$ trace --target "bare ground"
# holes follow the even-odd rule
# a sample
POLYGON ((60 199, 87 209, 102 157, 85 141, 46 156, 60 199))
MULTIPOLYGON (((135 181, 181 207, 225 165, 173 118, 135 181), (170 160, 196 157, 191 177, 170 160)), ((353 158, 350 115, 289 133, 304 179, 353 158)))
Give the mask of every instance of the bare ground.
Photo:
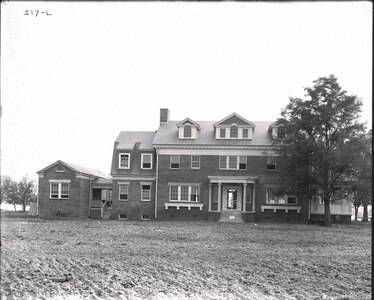
POLYGON ((353 225, 325 227, 307 225, 270 225, 236 224, 201 222, 142 222, 79 220, 43 220, 31 218, 2 218, 1 227, 1 299, 341 299, 371 299, 371 226, 353 225))

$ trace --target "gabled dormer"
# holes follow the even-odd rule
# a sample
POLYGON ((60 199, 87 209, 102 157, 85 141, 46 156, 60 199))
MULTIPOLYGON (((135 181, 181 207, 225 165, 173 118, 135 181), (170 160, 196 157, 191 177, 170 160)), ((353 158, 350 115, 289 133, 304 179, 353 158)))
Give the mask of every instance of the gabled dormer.
POLYGON ((219 121, 214 124, 215 136, 216 139, 233 139, 248 140, 252 140, 255 127, 255 124, 247 120, 236 113, 234 113, 219 121))
POLYGON ((200 131, 200 125, 194 121, 188 118, 185 119, 177 123, 176 125, 178 128, 178 135, 179 139, 196 139, 197 137, 198 131, 200 131))
POLYGON ((272 139, 275 140, 280 140, 286 138, 286 132, 284 124, 282 119, 279 120, 273 123, 269 126, 269 130, 271 134, 272 139))

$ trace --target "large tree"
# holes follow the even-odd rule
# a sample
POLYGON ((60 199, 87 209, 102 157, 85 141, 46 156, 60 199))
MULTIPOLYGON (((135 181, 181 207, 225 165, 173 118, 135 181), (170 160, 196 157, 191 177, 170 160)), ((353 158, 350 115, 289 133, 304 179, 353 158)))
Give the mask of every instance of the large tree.
POLYGON ((305 88, 305 99, 297 98, 290 98, 290 102, 282 112, 282 118, 279 123, 284 125, 287 133, 286 139, 282 140, 281 149, 289 158, 289 164, 283 177, 289 188, 309 192, 309 196, 318 195, 324 204, 324 225, 331 226, 330 204, 332 201, 346 197, 350 189, 351 172, 358 152, 362 144, 362 135, 365 125, 359 122, 362 103, 357 96, 348 94, 338 83, 334 75, 328 77, 321 77, 313 82, 314 86, 305 88))
POLYGON ((362 148, 358 149, 357 158, 354 163, 353 172, 354 182, 352 186, 352 199, 355 210, 355 219, 357 222, 357 217, 358 209, 361 205, 364 208, 363 221, 366 222, 368 221, 368 207, 372 202, 372 129, 363 138, 364 143, 362 148))
POLYGON ((1 203, 6 202, 13 205, 16 211, 16 205, 22 205, 22 210, 25 211, 27 206, 32 202, 36 202, 37 198, 36 186, 33 181, 28 179, 27 177, 23 177, 22 180, 18 181, 18 182, 9 177, 5 177, 1 179, 1 203))

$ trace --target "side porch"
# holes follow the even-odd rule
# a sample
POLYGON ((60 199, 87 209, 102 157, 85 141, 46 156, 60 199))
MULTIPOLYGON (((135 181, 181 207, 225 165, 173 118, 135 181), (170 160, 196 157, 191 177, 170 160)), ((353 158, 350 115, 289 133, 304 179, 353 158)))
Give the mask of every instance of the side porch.
POLYGON ((94 218, 109 219, 111 214, 112 206, 112 186, 113 184, 112 179, 97 179, 92 183, 91 188, 89 200, 89 217, 94 218))

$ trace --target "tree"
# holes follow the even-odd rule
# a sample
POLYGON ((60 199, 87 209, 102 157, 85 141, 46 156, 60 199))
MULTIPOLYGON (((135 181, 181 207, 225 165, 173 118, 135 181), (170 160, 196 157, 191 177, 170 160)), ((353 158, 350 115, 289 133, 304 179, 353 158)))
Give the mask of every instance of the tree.
POLYGON ((22 206, 22 210, 24 211, 26 210, 26 206, 33 202, 36 202, 37 198, 36 187, 33 181, 28 179, 27 177, 23 177, 21 181, 18 182, 18 196, 19 202, 22 206))
POLYGON ((309 196, 316 195, 321 198, 324 204, 324 225, 331 226, 330 202, 347 197, 350 190, 351 171, 358 152, 362 144, 362 134, 364 130, 364 125, 358 121, 360 115, 362 103, 356 95, 349 95, 340 87, 334 75, 328 77, 321 77, 313 82, 315 86, 306 88, 306 99, 290 98, 290 102, 282 112, 282 118, 278 122, 286 128, 286 137, 280 144, 281 150, 289 159, 287 168, 283 177, 288 189, 303 191, 308 191, 309 196))
POLYGON ((4 177, 1 181, 1 203, 6 202, 13 205, 16 212, 16 205, 18 204, 22 205, 22 210, 25 211, 27 206, 32 202, 36 202, 37 197, 36 188, 34 182, 26 177, 24 177, 18 182, 9 177, 4 177))
POLYGON ((357 219, 358 209, 362 204, 364 208, 363 221, 366 222, 368 221, 368 205, 372 203, 372 137, 372 129, 363 138, 363 146, 357 154, 357 158, 354 163, 353 170, 354 178, 354 182, 352 188, 352 197, 353 203, 355 210, 355 222, 357 219))

